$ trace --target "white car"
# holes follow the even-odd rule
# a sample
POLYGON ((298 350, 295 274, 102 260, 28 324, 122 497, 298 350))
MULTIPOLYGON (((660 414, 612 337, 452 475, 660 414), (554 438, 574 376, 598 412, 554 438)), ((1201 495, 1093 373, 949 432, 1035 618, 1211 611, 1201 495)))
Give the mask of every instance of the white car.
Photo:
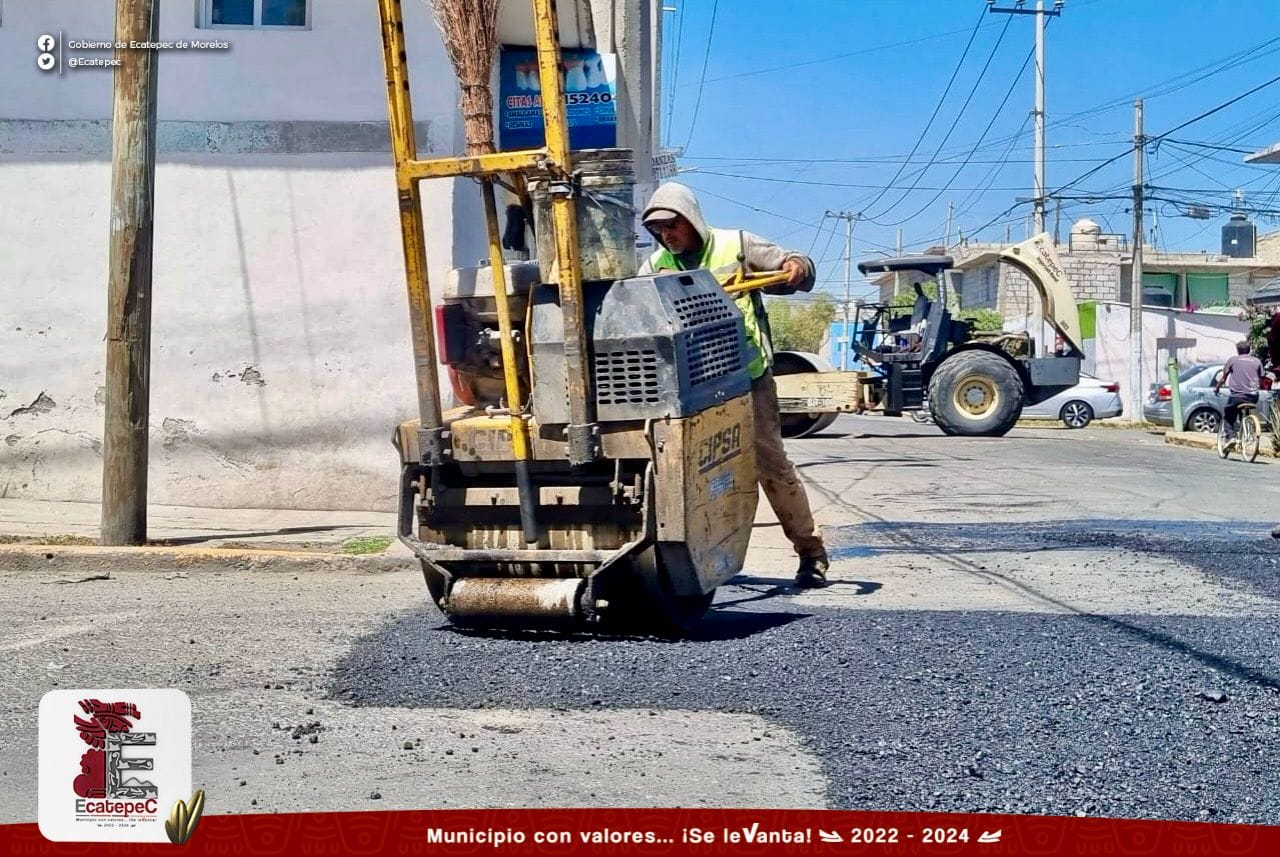
POLYGON ((1021 419, 1061 420, 1068 428, 1076 429, 1083 428, 1094 420, 1120 416, 1123 412, 1119 382, 1105 381, 1081 372, 1080 381, 1077 385, 1057 394, 1038 404, 1024 407, 1021 419))

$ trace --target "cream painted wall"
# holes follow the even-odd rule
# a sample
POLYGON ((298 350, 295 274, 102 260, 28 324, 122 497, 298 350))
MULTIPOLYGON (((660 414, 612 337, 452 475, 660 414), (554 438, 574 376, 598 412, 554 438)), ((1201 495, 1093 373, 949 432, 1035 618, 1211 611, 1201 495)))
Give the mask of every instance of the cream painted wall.
MULTIPOLYGON (((227 163, 167 164, 158 168, 153 319, 151 501, 221 507, 390 509, 397 476, 389 437, 394 424, 416 413, 409 330, 391 169, 363 156, 275 156, 248 168, 227 163)), ((40 206, 0 211, 0 232, 7 248, 0 262, 0 496, 86 500, 99 498, 109 170, 104 163, 52 163, 0 166, 0 198, 14 199, 39 188, 40 206)), ((452 225, 427 231, 432 280, 441 284, 453 252, 452 225)), ((445 182, 425 186, 424 209, 449 211, 454 189, 445 182)))
MULTIPOLYGON (((354 509, 392 508, 397 476, 390 430, 416 410, 394 179, 386 147, 347 152, 346 124, 325 127, 314 154, 213 153, 189 149, 159 152, 156 182, 155 293, 153 312, 150 501, 216 506, 354 509)), ((37 71, 35 41, 40 32, 64 30, 64 38, 112 39, 110 3, 100 0, 4 0, 0 50, 0 259, 0 496, 93 501, 99 498, 110 166, 100 122, 111 117, 111 71, 68 70, 62 78, 37 71), (86 128, 14 120, 99 120, 86 128)), ((230 53, 166 53, 160 64, 160 121, 229 122, 231 130, 286 121, 386 122, 377 15, 373 0, 316 0, 310 32, 195 30, 195 0, 161 0, 161 38, 218 37, 233 43, 230 53)), ((460 150, 455 83, 424 2, 405 2, 417 119, 431 128, 419 141, 423 155, 460 150)), ((440 284, 447 268, 482 256, 478 195, 470 182, 437 181, 423 184, 432 281, 440 284)))

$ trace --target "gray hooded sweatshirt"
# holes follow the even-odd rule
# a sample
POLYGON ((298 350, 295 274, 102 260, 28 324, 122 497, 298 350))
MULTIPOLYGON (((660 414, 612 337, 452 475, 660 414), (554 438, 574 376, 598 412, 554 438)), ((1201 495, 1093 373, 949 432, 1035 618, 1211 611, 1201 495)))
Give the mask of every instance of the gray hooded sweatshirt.
MULTIPOLYGON (((771 287, 764 290, 769 295, 789 295, 799 291, 810 292, 815 282, 815 269, 813 261, 802 253, 786 250, 753 233, 741 231, 743 253, 748 271, 754 272, 779 270, 786 260, 798 259, 804 267, 805 277, 796 287, 782 286, 771 287)), ((711 229, 703 216, 693 190, 677 182, 666 182, 657 189, 643 211, 642 222, 659 210, 681 215, 690 222, 705 244, 711 234, 711 229)), ((701 247, 696 251, 678 257, 686 269, 697 267, 701 256, 701 247)), ((638 272, 642 274, 654 273, 650 260, 646 259, 638 272)), ((655 235, 660 244, 662 240, 655 235)))

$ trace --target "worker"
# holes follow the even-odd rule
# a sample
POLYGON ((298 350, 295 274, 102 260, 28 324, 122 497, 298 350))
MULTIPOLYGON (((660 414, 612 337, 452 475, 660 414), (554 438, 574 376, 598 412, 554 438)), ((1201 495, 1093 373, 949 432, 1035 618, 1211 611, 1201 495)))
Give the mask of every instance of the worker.
MULTIPOLYGON (((752 379, 758 480, 785 533, 800 558, 795 584, 803 589, 825 587, 829 561, 822 538, 816 526, 803 484, 783 445, 776 385, 771 371, 773 350, 765 305, 758 289, 734 300, 744 315, 747 338, 748 373, 752 379)), ((803 254, 786 250, 750 232, 710 228, 692 191, 679 183, 669 182, 659 186, 642 213, 642 221, 663 249, 652 254, 639 273, 706 268, 721 276, 745 265, 747 272, 786 271, 786 285, 766 289, 770 294, 785 295, 811 290, 816 279, 813 261, 803 254)))
POLYGON ((913 282, 912 286, 916 296, 914 300, 909 330, 911 337, 907 351, 920 351, 922 346, 932 305, 920 282, 913 282))

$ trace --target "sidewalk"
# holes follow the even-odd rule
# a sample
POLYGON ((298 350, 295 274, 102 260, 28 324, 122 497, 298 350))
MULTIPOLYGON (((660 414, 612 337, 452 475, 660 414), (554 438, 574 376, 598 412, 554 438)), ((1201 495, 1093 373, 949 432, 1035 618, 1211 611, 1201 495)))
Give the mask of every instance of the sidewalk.
MULTIPOLYGON (((148 507, 148 547, 99 547, 100 505, 93 503, 0 499, 0 571, 54 570, 76 578, 88 573, 107 574, 114 570, 183 571, 356 571, 373 573, 419 569, 411 551, 395 539, 395 514, 380 512, 250 509, 223 509, 154 505, 148 507)), ((762 495, 744 570, 754 573, 770 573, 782 568, 789 577, 796 558, 762 495)), ((817 512, 819 523, 846 523, 825 519, 823 512, 817 512)))
POLYGON ((100 506, 95 503, 57 502, 0 498, 0 564, 7 570, 109 571, 116 568, 168 570, 198 567, 202 570, 298 570, 302 569, 351 570, 375 572, 417 568, 410 551, 395 539, 395 514, 370 512, 257 509, 219 509, 152 505, 148 512, 148 547, 99 547, 100 506))
MULTIPOLYGON (((1165 443, 1172 445, 1210 450, 1216 451, 1217 438, 1216 434, 1201 432, 1176 432, 1170 431, 1165 434, 1165 443)), ((1259 458, 1279 458, 1273 450, 1270 433, 1263 433, 1259 449, 1259 458)))

